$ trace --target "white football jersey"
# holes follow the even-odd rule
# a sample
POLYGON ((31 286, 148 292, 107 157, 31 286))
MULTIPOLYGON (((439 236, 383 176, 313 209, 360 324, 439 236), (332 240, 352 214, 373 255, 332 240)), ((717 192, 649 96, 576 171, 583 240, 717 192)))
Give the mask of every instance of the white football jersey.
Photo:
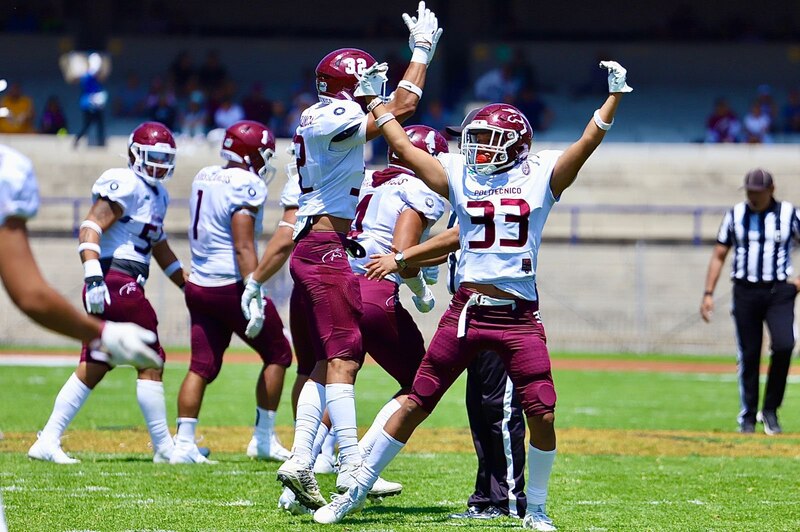
POLYGON ((457 267, 456 283, 472 282, 492 285, 526 300, 537 300, 535 284, 538 252, 543 227, 551 209, 557 200, 550 189, 550 181, 555 164, 562 151, 545 150, 528 156, 527 160, 506 172, 488 176, 482 176, 468 170, 461 154, 440 154, 439 159, 448 176, 450 201, 456 213, 460 229, 460 254, 457 267))
POLYGON ((4 223, 7 218, 12 217, 27 219, 34 217, 38 211, 39 203, 39 193, 35 174, 31 161, 25 156, 16 150, 4 145, 0 145, 0 226, 4 223))
MULTIPOLYGON (((429 222, 422 235, 421 241, 426 240, 431 226, 442 216, 445 207, 444 200, 408 171, 393 167, 377 172, 368 172, 362 185, 355 217, 351 225, 350 237, 358 241, 366 251, 366 256, 362 258, 350 258, 351 267, 356 274, 366 274, 365 264, 369 262, 371 254, 384 254, 390 252, 396 223, 401 213, 409 208, 421 213, 429 222)), ((398 284, 403 281, 398 274, 392 274, 386 278, 398 284)))
POLYGON ((325 214, 347 219, 353 218, 358 199, 359 189, 364 178, 364 149, 366 141, 366 117, 359 104, 353 101, 335 99, 328 102, 320 102, 303 111, 294 138, 295 150, 302 194, 299 200, 298 217, 325 214), (353 134, 338 142, 333 142, 334 137, 351 128, 355 128, 353 134))
POLYGON ((94 203, 100 198, 106 198, 122 207, 122 216, 101 236, 101 259, 115 259, 129 260, 149 265, 152 246, 166 238, 163 225, 169 202, 169 194, 160 182, 153 186, 148 184, 128 168, 118 168, 105 171, 92 187, 92 199, 94 203))
POLYGON ((256 209, 254 234, 256 238, 262 233, 263 205, 267 196, 267 187, 263 180, 252 172, 239 168, 223 168, 219 166, 210 166, 200 170, 193 181, 190 202, 190 216, 189 239, 192 257, 190 281, 201 286, 220 286, 234 283, 242 279, 239 269, 234 248, 231 223, 233 214, 243 208, 256 209))
POLYGON ((298 174, 296 170, 293 172, 287 172, 287 182, 282 190, 279 202, 284 209, 290 207, 299 207, 299 198, 301 193, 298 174))

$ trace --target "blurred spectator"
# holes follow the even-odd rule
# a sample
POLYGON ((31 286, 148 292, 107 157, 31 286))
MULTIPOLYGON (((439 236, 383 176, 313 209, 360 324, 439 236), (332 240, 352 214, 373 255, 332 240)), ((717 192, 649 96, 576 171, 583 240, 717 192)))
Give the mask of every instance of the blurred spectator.
POLYGON ((263 95, 263 86, 261 82, 257 82, 252 85, 251 90, 242 102, 245 119, 257 121, 268 126, 273 114, 272 109, 272 102, 263 95))
POLYGON ((32 98, 23 93, 21 85, 16 82, 10 84, 8 90, 0 100, 0 107, 6 107, 8 115, 0 119, 0 133, 31 133, 35 132, 34 123, 34 118, 35 112, 32 98))
POLYGON ((46 103, 41 118, 39 132, 43 134, 67 134, 67 121, 63 109, 57 96, 51 94, 46 103))
POLYGON ((241 106, 233 101, 232 94, 226 93, 219 105, 214 114, 214 127, 226 129, 235 123, 244 119, 244 112, 241 106))
POLYGON ((170 86, 164 82, 163 78, 157 76, 152 79, 146 96, 144 102, 144 108, 148 111, 157 106, 162 96, 166 95, 171 105, 175 105, 176 101, 174 92, 170 86))
POLYGON ((515 99, 519 90, 519 83, 513 76, 513 72, 510 63, 505 63, 501 66, 495 68, 485 73, 476 80, 474 87, 474 91, 476 99, 492 102, 510 102, 515 99))
POLYGON ((533 86, 528 86, 522 88, 519 98, 513 103, 526 117, 530 123, 534 133, 547 131, 550 127, 554 116, 553 112, 541 98, 533 86))
POLYGON ((794 88, 789 91, 787 98, 787 102, 783 108, 782 112, 783 128, 784 132, 789 133, 800 133, 800 89, 794 88))
POLYGON ((445 126, 460 121, 453 117, 453 113, 444 106, 443 102, 439 99, 431 99, 428 103, 424 111, 418 120, 412 118, 411 123, 417 123, 426 125, 439 131, 447 138, 451 138, 445 131, 445 126))
POLYGON ((80 139, 87 134, 90 127, 94 124, 96 128, 96 145, 105 146, 104 112, 109 94, 104 88, 100 78, 101 72, 102 60, 99 54, 93 53, 88 56, 88 70, 80 79, 81 96, 78 103, 83 114, 83 124, 81 129, 74 139, 74 147, 78 146, 80 139))
POLYGON ((180 131, 183 135, 194 138, 201 138, 205 136, 206 130, 207 115, 204 106, 204 99, 201 91, 194 91, 190 96, 186 111, 182 115, 180 125, 180 131))
POLYGON ((772 138, 770 132, 772 121, 758 100, 753 103, 750 112, 743 118, 743 125, 745 141, 752 144, 765 143, 772 143, 772 138))
POLYGON ((227 80, 227 70, 221 63, 218 52, 214 50, 211 50, 207 53, 205 61, 199 70, 199 80, 201 87, 208 91, 212 91, 222 87, 223 83, 227 80))
POLYGON ((292 106, 286 118, 286 127, 290 134, 289 136, 293 136, 296 129, 299 124, 301 114, 306 109, 317 102, 317 99, 308 92, 297 94, 293 99, 292 106))
POLYGON ((169 92, 165 90, 160 95, 155 105, 149 108, 148 113, 150 120, 160 122, 171 130, 174 130, 177 122, 177 107, 174 99, 169 92))
POLYGON ((773 132, 777 128, 778 108, 772 95, 771 87, 767 84, 763 84, 758 86, 756 100, 762 111, 763 114, 770 118, 770 132, 773 132))
POLYGON ((120 88, 119 95, 114 99, 113 108, 113 114, 117 117, 143 117, 145 109, 145 101, 148 95, 146 91, 142 86, 138 74, 132 71, 127 74, 124 87, 120 88))
POLYGON ((741 129, 741 124, 738 118, 729 105, 726 99, 722 98, 716 98, 714 105, 714 109, 707 120, 706 129, 706 142, 713 143, 725 143, 738 142, 741 129))
POLYGON ((272 107, 273 115, 271 120, 268 126, 276 137, 283 138, 290 138, 294 136, 295 132, 294 130, 290 130, 287 123, 287 115, 288 111, 284 102, 280 100, 275 100, 272 107))
POLYGON ((185 97, 189 95, 187 86, 190 80, 196 73, 194 65, 190 55, 188 51, 182 50, 169 67, 169 75, 172 83, 179 98, 185 97))

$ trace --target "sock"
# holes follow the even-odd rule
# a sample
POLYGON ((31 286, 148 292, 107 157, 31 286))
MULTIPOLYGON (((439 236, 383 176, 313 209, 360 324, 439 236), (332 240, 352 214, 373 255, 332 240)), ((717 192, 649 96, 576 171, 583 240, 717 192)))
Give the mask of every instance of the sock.
POLYGON ((323 442, 321 450, 321 454, 331 457, 335 457, 335 447, 336 441, 335 434, 329 431, 327 435, 323 442))
POLYGON ((526 488, 526 492, 528 508, 534 509, 537 506, 544 506, 546 502, 547 496, 549 479, 556 454, 556 450, 548 451, 542 451, 530 444, 528 454, 528 483, 526 488))
POLYGON ((60 439, 69 424, 74 418, 88 397, 92 390, 87 386, 73 373, 66 382, 56 397, 51 415, 41 433, 41 437, 56 440, 60 439))
POLYGON ((371 489, 377 479, 385 468, 403 448, 405 444, 397 440, 388 434, 385 430, 381 430, 380 434, 376 437, 371 451, 365 459, 363 465, 358 470, 355 476, 356 483, 367 490, 371 489))
POLYGON ((254 432, 259 435, 269 438, 274 431, 274 422, 276 414, 276 411, 272 410, 263 409, 257 406, 256 411, 255 429, 254 432))
POLYGON ((375 419, 370 427, 359 442, 359 450, 362 456, 366 457, 373 446, 376 439, 383 429, 389 418, 402 406, 399 401, 393 398, 387 403, 383 407, 377 414, 375 419))
POLYGON ((353 384, 335 383, 326 385, 327 406, 332 425, 332 428, 339 445, 339 454, 342 464, 353 463, 358 463, 362 461, 358 446, 358 441, 354 392, 353 384))
POLYGON ((194 444, 196 439, 195 434, 198 419, 194 418, 179 417, 177 420, 177 442, 184 443, 194 444))
POLYGON ((313 466, 312 453, 315 437, 320 426, 326 400, 326 387, 309 379, 301 390, 298 399, 293 450, 294 457, 308 467, 313 466))
POLYGON ((166 407, 164 397, 164 388, 162 382, 149 380, 137 379, 137 399, 146 422, 153 446, 154 451, 169 455, 172 451, 174 444, 170 434, 166 418, 166 407))
POLYGON ((320 453, 327 438, 331 433, 329 428, 324 423, 320 423, 320 425, 316 435, 312 449, 312 464, 315 460, 320 453))

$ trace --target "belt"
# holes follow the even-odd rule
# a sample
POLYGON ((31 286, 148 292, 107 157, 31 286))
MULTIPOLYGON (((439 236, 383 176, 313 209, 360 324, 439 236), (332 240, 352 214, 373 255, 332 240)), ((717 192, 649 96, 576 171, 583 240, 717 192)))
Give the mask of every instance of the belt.
POLYGON ((785 280, 763 281, 755 282, 751 282, 744 279, 734 279, 733 282, 735 285, 742 286, 750 288, 767 288, 771 289, 778 285, 785 284, 788 282, 785 280))
POLYGON ((473 293, 465 304, 459 316, 457 338, 463 338, 466 334, 466 330, 467 312, 470 307, 475 305, 482 306, 512 306, 512 310, 516 308, 516 301, 511 299, 503 299, 495 298, 479 293, 473 293))

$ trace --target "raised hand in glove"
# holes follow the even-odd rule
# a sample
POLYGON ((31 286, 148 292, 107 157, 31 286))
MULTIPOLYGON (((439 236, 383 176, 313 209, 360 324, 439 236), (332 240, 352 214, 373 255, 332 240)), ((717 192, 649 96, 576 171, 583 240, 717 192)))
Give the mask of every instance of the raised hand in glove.
POLYGON ((608 79, 609 93, 626 93, 634 91, 626 82, 626 78, 627 70, 615 61, 602 61, 598 64, 600 68, 606 68, 608 71, 608 79))
POLYGON ((355 74, 358 80, 358 84, 354 92, 354 96, 358 97, 367 96, 378 96, 382 95, 384 86, 388 79, 387 73, 388 71, 388 66, 386 62, 381 63, 376 63, 364 70, 361 75, 355 74))
POLYGON ((438 26, 438 20, 435 14, 425 7, 425 1, 420 1, 418 7, 417 15, 412 17, 405 13, 401 16, 408 29, 410 34, 409 39, 409 47, 414 55, 411 61, 424 62, 419 60, 424 57, 425 64, 429 64, 433 57, 438 42, 444 30, 438 26), (415 51, 416 47, 424 52, 424 56, 420 57, 415 51))

